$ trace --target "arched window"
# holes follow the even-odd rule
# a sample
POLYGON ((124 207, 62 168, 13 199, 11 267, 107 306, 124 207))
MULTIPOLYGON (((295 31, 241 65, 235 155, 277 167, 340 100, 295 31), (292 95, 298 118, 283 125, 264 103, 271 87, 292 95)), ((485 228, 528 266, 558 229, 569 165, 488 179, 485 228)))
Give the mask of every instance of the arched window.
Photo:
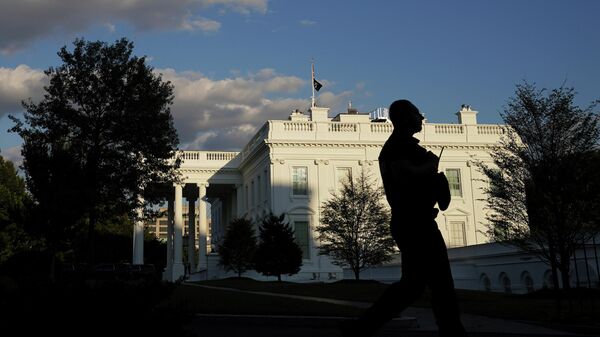
POLYGON ((512 290, 511 283, 510 279, 506 273, 502 272, 499 277, 499 280, 501 285, 504 290, 504 292, 508 294, 512 293, 512 290))
POLYGON ((521 276, 521 281, 523 286, 527 293, 530 293, 534 291, 534 283, 532 278, 529 272, 528 271, 524 271, 521 276))
POLYGON ((543 280, 543 288, 548 289, 553 289, 554 287, 554 285, 552 279, 552 271, 549 269, 544 272, 543 280))
POLYGON ((488 276, 485 273, 481 275, 480 279, 480 283, 483 290, 487 291, 491 291, 491 282, 488 276))

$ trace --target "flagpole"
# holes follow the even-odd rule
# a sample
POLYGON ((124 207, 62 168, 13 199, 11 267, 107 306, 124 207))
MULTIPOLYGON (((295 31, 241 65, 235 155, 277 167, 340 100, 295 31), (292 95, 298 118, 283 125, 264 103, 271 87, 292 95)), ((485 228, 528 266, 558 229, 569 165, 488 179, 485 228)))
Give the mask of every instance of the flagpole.
POLYGON ((314 83, 315 79, 314 62, 314 59, 312 59, 311 65, 312 67, 311 78, 312 96, 311 107, 315 107, 316 106, 315 93, 315 87, 314 83))

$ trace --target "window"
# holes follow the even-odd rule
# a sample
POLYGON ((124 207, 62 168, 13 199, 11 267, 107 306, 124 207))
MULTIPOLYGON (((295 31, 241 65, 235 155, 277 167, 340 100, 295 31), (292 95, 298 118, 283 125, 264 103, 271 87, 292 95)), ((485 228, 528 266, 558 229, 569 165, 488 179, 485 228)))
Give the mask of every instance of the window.
POLYGON ((552 289, 554 288, 554 284, 552 278, 552 271, 550 270, 546 270, 543 277, 544 278, 543 287, 545 289, 552 289))
POLYGON ((292 177, 293 182, 293 186, 292 195, 307 195, 307 167, 294 167, 292 177))
POLYGON ((257 204, 261 204, 260 203, 262 200, 263 195, 262 194, 262 188, 261 177, 259 174, 257 177, 257 204))
POLYGON ((349 180, 347 179, 352 179, 352 172, 351 168, 347 167, 340 167, 336 169, 337 187, 339 189, 341 188, 342 184, 342 182, 349 180))
POLYGON ((531 293, 535 290, 534 287, 534 283, 532 278, 529 272, 525 271, 526 272, 523 272, 521 277, 523 285, 527 293, 531 293))
POLYGON ((462 221, 451 221, 449 231, 449 248, 456 247, 461 247, 466 245, 465 228, 465 223, 462 221))
POLYGON ((504 272, 500 274, 500 282, 502 286, 505 293, 510 294, 512 293, 511 282, 509 277, 504 272))
POLYGON ((309 221, 294 221, 294 230, 295 240, 302 250, 303 259, 310 259, 309 242, 309 221))
POLYGON ((254 207, 252 206, 256 205, 256 194, 254 180, 252 180, 251 183, 251 194, 250 207, 254 207))
POLYGON ((460 169, 447 169, 446 171, 446 175, 449 183, 449 187, 451 196, 460 197, 462 197, 462 191, 460 175, 460 169))
POLYGON ((269 183, 269 179, 268 175, 267 170, 264 170, 264 175, 263 192, 263 196, 264 200, 268 200, 269 196, 268 187, 269 183))
POLYGON ((489 278, 486 274, 483 274, 481 277, 481 282, 482 286, 485 291, 491 291, 491 282, 489 278))

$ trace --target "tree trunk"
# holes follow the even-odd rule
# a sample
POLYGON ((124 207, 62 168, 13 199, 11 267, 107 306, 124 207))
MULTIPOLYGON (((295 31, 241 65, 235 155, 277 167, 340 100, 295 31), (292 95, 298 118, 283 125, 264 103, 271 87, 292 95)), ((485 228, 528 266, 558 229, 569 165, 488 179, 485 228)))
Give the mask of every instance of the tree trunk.
POLYGON ((563 289, 571 289, 569 273, 570 269, 570 255, 566 252, 561 250, 560 263, 561 278, 563 285, 563 289))
POLYGON ((550 258, 551 274, 553 286, 555 290, 561 289, 560 288, 559 280, 558 276, 557 259, 556 253, 553 247, 554 246, 550 244, 549 250, 550 258))
POLYGON ((557 315, 560 315, 562 308, 562 303, 560 293, 560 287, 558 274, 557 261, 556 253, 552 244, 549 244, 549 253, 550 257, 551 275, 553 287, 552 291, 554 294, 556 307, 556 311, 557 315))
POLYGON ((277 275, 278 279, 278 282, 281 282, 281 274, 279 274, 277 275))
POLYGON ((357 280, 360 280, 360 269, 356 269, 354 270, 355 280, 359 281, 357 280))
POLYGON ((97 222, 97 218, 95 209, 91 209, 88 226, 88 265, 92 267, 95 263, 95 229, 97 222))
POLYGON ((51 253, 50 278, 50 279, 53 284, 56 280, 56 254, 53 250, 51 253))

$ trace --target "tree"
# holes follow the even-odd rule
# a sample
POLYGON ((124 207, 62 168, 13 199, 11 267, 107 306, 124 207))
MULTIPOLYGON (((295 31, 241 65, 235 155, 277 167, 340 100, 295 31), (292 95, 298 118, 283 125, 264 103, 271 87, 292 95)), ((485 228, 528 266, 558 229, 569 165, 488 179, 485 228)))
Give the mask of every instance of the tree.
POLYGON ((224 267, 226 271, 234 271, 240 277, 246 271, 253 268, 254 264, 254 256, 257 245, 255 233, 252 222, 244 218, 238 218, 231 221, 227 228, 223 241, 218 247, 219 257, 219 264, 224 267))
POLYGON ((290 228, 289 224, 284 222, 284 214, 277 216, 271 213, 264 218, 259 229, 259 242, 255 256, 255 269, 264 275, 269 276, 277 276, 280 282, 282 274, 292 275, 298 273, 302 265, 302 251, 298 244, 294 241, 294 231, 290 228))
POLYGON ((19 252, 28 250, 36 243, 26 230, 26 213, 29 206, 30 208, 30 199, 25 188, 25 183, 23 179, 17 175, 17 172, 12 162, 7 160, 0 156, 0 265, 7 261, 10 257, 19 252))
POLYGON ((100 41, 90 42, 80 39, 75 40, 73 50, 69 51, 66 46, 57 53, 63 64, 44 71, 50 81, 43 99, 39 103, 23 102, 25 122, 11 116, 16 125, 11 129, 24 139, 22 152, 27 183, 37 207, 40 230, 47 239, 50 249, 54 251, 68 250, 78 238, 84 237, 89 244, 88 261, 94 261, 94 230, 100 220, 127 213, 134 218, 136 207, 145 206, 147 210, 164 201, 165 196, 150 192, 152 186, 166 184, 171 186, 176 179, 178 162, 173 160, 178 140, 169 106, 173 98, 173 87, 147 65, 144 57, 133 56, 133 43, 123 38, 111 45, 100 41), (144 198, 144 205, 140 204, 142 194, 144 198))
POLYGON ((489 180, 489 186, 485 190, 490 211, 488 217, 490 223, 488 233, 493 240, 514 245, 537 255, 552 267, 554 288, 558 288, 558 270, 560 270, 563 287, 570 288, 569 274, 571 257, 579 245, 598 233, 599 180, 597 145, 600 138, 599 120, 593 104, 584 110, 574 104, 575 90, 563 87, 549 91, 536 89, 535 85, 525 82, 516 86, 515 97, 510 98, 501 116, 507 125, 506 135, 491 152, 493 166, 479 162, 479 167, 489 180))
POLYGON ((383 188, 374 184, 364 169, 355 180, 349 175, 341 181, 341 187, 339 192, 333 192, 331 198, 322 204, 321 226, 317 228, 318 238, 321 243, 319 249, 321 255, 329 255, 336 266, 348 266, 353 272, 356 280, 360 279, 360 271, 368 267, 379 265, 390 260, 395 250, 395 243, 391 236, 389 226, 391 215, 383 200, 384 194, 383 188))

